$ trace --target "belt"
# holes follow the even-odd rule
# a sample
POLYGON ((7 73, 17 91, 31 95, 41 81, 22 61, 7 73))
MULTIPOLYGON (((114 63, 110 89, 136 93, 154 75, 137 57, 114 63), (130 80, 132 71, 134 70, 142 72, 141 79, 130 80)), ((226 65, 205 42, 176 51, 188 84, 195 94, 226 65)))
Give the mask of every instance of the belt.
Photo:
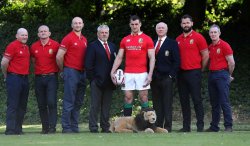
POLYGON ((228 71, 228 69, 221 69, 219 70, 210 70, 210 72, 214 73, 224 71, 228 71))
POLYGON ((10 72, 6 73, 8 74, 15 75, 15 76, 22 77, 27 77, 28 75, 19 74, 10 72))
POLYGON ((58 74, 56 73, 52 72, 54 73, 41 74, 37 74, 36 76, 39 77, 45 77, 50 76, 58 74))

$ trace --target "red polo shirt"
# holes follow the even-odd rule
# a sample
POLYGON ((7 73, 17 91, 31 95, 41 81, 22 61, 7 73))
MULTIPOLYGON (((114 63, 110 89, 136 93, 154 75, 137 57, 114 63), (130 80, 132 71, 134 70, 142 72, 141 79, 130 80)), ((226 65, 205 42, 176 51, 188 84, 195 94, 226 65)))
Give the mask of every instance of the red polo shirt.
POLYGON ((6 47, 6 49, 4 53, 4 57, 8 58, 10 61, 9 60, 9 65, 7 69, 7 72, 10 72, 18 74, 27 75, 29 74, 30 55, 29 51, 29 47, 25 44, 24 44, 17 40, 16 40, 12 42, 6 47))
POLYGON ((72 68, 80 71, 84 70, 84 63, 86 51, 87 44, 87 40, 82 34, 80 37, 75 34, 75 32, 71 31, 73 32, 71 32, 63 38, 63 39, 60 46, 66 50, 64 51, 67 51, 64 57, 64 66, 72 68))
POLYGON ((35 74, 43 74, 54 73, 59 71, 59 69, 56 62, 56 55, 59 48, 59 43, 51 39, 50 38, 47 44, 43 46, 40 40, 32 44, 31 49, 31 58, 32 56, 35 60, 35 74))
POLYGON ((201 68, 201 60, 202 62, 201 52, 207 49, 208 47, 205 38, 200 34, 192 30, 192 31, 189 35, 185 37, 184 34, 179 35, 176 39, 177 43, 178 41, 180 56, 181 63, 180 65, 181 69, 186 70, 198 69, 201 68))
POLYGON ((125 58, 126 56, 125 65, 125 72, 128 73, 140 73, 147 72, 147 62, 148 54, 147 54, 149 49, 154 49, 154 44, 151 38, 145 34, 143 33, 142 33, 138 35, 133 35, 131 34, 123 38, 120 44, 120 49, 125 49, 125 58))
POLYGON ((220 39, 217 44, 214 45, 212 44, 209 45, 209 53, 210 61, 209 70, 213 70, 213 71, 225 69, 228 69, 228 63, 226 59, 226 56, 233 55, 233 51, 229 44, 226 42, 220 39))

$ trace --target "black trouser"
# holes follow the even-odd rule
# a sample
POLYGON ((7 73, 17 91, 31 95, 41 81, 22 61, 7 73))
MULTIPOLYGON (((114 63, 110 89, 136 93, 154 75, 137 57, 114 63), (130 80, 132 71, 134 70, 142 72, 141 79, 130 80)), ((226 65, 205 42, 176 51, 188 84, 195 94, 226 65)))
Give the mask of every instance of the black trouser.
POLYGON ((58 81, 57 74, 52 74, 54 75, 36 75, 35 80, 35 92, 36 94, 39 111, 40 116, 42 124, 42 128, 44 131, 48 131, 50 129, 55 130, 57 121, 57 95, 58 81))
POLYGON ((153 99, 152 97, 153 103, 153 108, 155 109, 157 116, 157 120, 156 125, 163 128, 167 129, 170 133, 172 129, 172 112, 173 94, 173 81, 172 79, 168 77, 163 77, 165 78, 155 79, 153 80, 151 84, 152 93, 153 99))
POLYGON ((94 79, 91 83, 91 100, 89 118, 89 127, 90 131, 98 130, 98 123, 97 125, 98 118, 98 114, 100 109, 100 127, 101 127, 103 131, 105 131, 109 130, 110 125, 109 120, 109 115, 111 104, 113 90, 112 87, 101 87, 97 86, 96 82, 94 79))
POLYGON ((196 115, 197 122, 196 124, 198 129, 200 130, 204 128, 204 112, 202 100, 201 95, 201 71, 200 69, 197 69, 193 70, 189 70, 185 71, 181 70, 178 75, 178 87, 180 99, 181 107, 182 107, 183 121, 183 129, 188 130, 190 130, 191 120, 191 115, 190 100, 189 98, 191 94, 191 97, 193 102, 196 115))

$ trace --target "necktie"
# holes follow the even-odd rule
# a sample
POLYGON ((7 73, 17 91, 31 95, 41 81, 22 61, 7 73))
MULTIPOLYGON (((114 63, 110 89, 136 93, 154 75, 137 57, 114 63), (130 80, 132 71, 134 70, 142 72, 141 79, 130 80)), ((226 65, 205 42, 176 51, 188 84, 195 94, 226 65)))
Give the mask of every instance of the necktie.
POLYGON ((104 45, 108 59, 110 60, 110 54, 109 50, 108 45, 107 43, 104 43, 104 45))
POLYGON ((162 40, 160 39, 159 38, 158 42, 155 52, 156 55, 158 53, 160 49, 161 43, 162 40))

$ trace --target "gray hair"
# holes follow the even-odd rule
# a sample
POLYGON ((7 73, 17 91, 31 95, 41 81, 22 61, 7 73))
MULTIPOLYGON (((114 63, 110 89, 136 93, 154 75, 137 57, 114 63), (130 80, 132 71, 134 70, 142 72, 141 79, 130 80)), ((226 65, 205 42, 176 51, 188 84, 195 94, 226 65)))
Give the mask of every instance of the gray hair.
POLYGON ((17 34, 21 33, 22 32, 29 32, 24 28, 20 28, 17 30, 17 34))
POLYGON ((49 32, 49 27, 46 25, 41 25, 38 29, 38 33, 39 31, 42 27, 45 27, 49 32))
POLYGON ((107 29, 109 32, 109 27, 107 25, 103 24, 103 25, 98 26, 97 30, 98 32, 103 29, 107 29))
POLYGON ((211 28, 217 28, 219 32, 221 32, 220 29, 220 27, 218 25, 214 24, 210 27, 209 32, 211 28))

